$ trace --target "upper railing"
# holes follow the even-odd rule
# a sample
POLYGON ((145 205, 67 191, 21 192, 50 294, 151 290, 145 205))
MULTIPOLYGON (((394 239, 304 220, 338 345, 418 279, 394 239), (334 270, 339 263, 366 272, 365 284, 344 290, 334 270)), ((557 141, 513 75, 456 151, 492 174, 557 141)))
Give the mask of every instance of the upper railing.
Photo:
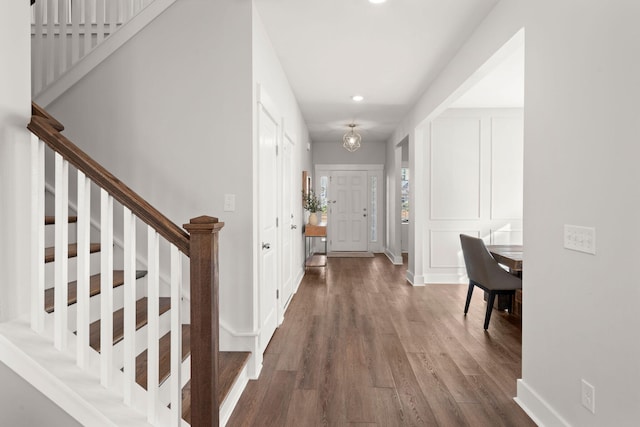
POLYGON ((188 375, 183 375, 182 325, 190 322, 191 338, 191 426, 218 426, 219 406, 217 386, 218 370, 218 232, 224 226, 216 218, 205 216, 194 218, 184 226, 188 233, 175 224, 60 133, 65 127, 37 105, 33 103, 33 117, 27 128, 35 135, 32 141, 32 226, 33 266, 37 279, 32 283, 31 322, 34 330, 42 333, 45 329, 46 314, 44 309, 45 275, 43 256, 45 241, 44 221, 45 213, 45 144, 53 151, 55 160, 55 200, 54 345, 60 350, 69 350, 69 339, 76 339, 77 364, 87 371, 95 358, 99 358, 101 383, 106 387, 112 387, 117 376, 122 375, 124 403, 133 406, 145 405, 148 422, 153 425, 182 426, 182 388, 188 380, 188 375), (91 184, 100 188, 99 232, 100 236, 100 326, 99 355, 90 348, 96 348, 89 326, 96 315, 89 310, 91 271, 90 255, 95 245, 90 242, 92 222, 96 220, 91 212, 91 184), (117 310, 113 294, 114 244, 113 200, 122 205, 123 222, 122 257, 124 280, 123 302, 124 320, 122 344, 114 342, 113 312, 117 310), (136 231, 137 218, 147 226, 146 256, 147 286, 144 292, 147 300, 148 320, 145 340, 138 342, 136 311, 140 289, 136 287, 137 256, 136 231), (72 247, 77 254, 77 298, 74 321, 70 313, 68 297, 70 272, 66 261, 71 251, 68 228, 69 206, 75 205, 77 243, 72 247), (170 290, 170 322, 161 321, 160 236, 167 241, 171 253, 167 279, 170 290), (171 386, 161 386, 159 376, 159 338, 170 330, 171 386), (188 262, 190 271, 190 321, 182 317, 182 261, 188 262), (136 384, 136 363, 142 348, 147 350, 147 394, 136 384), (69 164, 77 170, 77 194, 74 201, 69 198, 69 164))
MULTIPOLYGON (((39 0, 32 5, 32 92, 35 98, 114 34, 139 15, 146 8, 152 4, 157 5, 155 13, 159 12, 174 0, 39 0)), ((95 59, 86 65, 83 72, 87 72, 101 60, 95 59)), ((112 43, 112 50, 116 44, 120 45, 126 41, 126 37, 119 37, 123 40, 112 43)), ((132 36, 136 32, 131 32, 127 37, 132 36)), ((146 21, 137 26, 145 26, 146 21)))

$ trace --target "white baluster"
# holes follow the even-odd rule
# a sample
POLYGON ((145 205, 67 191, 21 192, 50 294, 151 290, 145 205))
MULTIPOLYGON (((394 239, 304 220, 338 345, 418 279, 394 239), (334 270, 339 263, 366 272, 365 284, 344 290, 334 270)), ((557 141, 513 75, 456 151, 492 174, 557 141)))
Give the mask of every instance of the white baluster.
POLYGON ((90 0, 86 0, 83 2, 84 8, 84 49, 81 57, 85 56, 89 53, 92 48, 92 18, 93 14, 92 10, 93 2, 90 0))
POLYGON ((133 4, 132 1, 127 1, 125 0, 121 2, 122 8, 122 22, 123 24, 127 22, 131 19, 132 13, 133 4))
POLYGON ((147 310, 148 314, 148 318, 147 331, 148 335, 147 364, 147 421, 154 426, 157 422, 157 413, 159 390, 158 386, 159 380, 159 310, 159 237, 157 232, 150 226, 148 226, 148 306, 147 310))
POLYGON ((96 46, 102 42, 104 38, 104 34, 105 32, 104 28, 105 18, 105 0, 97 0, 95 14, 96 12, 96 46))
POLYGON ((72 21, 71 52, 71 65, 75 64, 80 58, 80 30, 81 12, 81 8, 80 4, 78 0, 77 0, 72 3, 71 11, 72 21))
POLYGON ((135 376, 136 370, 135 360, 136 358, 135 343, 136 321, 136 219, 128 208, 123 208, 124 230, 124 344, 124 400, 127 405, 131 405, 134 391, 136 386, 136 380, 135 376))
POLYGON ((57 349, 62 350, 67 348, 68 338, 68 162, 62 158, 61 154, 55 153, 55 237, 54 298, 54 344, 57 349))
POLYGON ((45 283, 44 252, 44 243, 45 227, 44 222, 45 214, 44 207, 45 193, 44 164, 44 142, 32 133, 31 138, 31 201, 32 205, 31 216, 31 225, 32 229, 31 238, 31 270, 33 274, 31 285, 31 328, 40 333, 44 330, 44 321, 45 317, 44 304, 45 283))
POLYGON ((84 173, 78 171, 77 176, 77 221, 76 225, 77 233, 77 248, 78 252, 77 261, 77 343, 77 362, 78 366, 84 369, 88 369, 89 365, 90 344, 89 337, 90 313, 90 235, 91 228, 90 217, 91 182, 84 173))
POLYGON ((44 55, 43 46, 43 26, 44 2, 36 2, 33 7, 34 8, 35 22, 35 28, 34 41, 32 49, 32 74, 32 90, 34 94, 38 93, 44 86, 43 78, 44 74, 44 68, 43 59, 44 55))
POLYGON ((109 36, 114 32, 116 28, 117 10, 117 2, 112 0, 107 0, 105 3, 106 10, 105 11, 106 31, 109 36))
POLYGON ((113 365, 113 199, 103 188, 101 191, 101 266, 100 270, 101 278, 101 291, 100 295, 101 305, 101 330, 100 334, 101 342, 100 346, 101 360, 101 382, 103 386, 110 387, 112 381, 113 365))
POLYGON ((54 0, 50 0, 47 4, 47 34, 46 39, 44 60, 45 78, 45 87, 52 82, 54 78, 55 72, 54 64, 58 61, 55 54, 55 23, 54 8, 52 2, 54 0))
POLYGON ((176 246, 172 244, 171 247, 171 352, 170 356, 171 370, 171 418, 170 425, 180 426, 182 415, 182 379, 181 375, 182 353, 182 332, 181 309, 182 277, 182 261, 181 254, 176 246))
POLYGON ((59 4, 58 9, 59 47, 55 55, 59 57, 57 76, 62 74, 68 69, 67 60, 68 56, 67 43, 67 22, 68 12, 67 8, 68 4, 68 0, 59 0, 59 4))

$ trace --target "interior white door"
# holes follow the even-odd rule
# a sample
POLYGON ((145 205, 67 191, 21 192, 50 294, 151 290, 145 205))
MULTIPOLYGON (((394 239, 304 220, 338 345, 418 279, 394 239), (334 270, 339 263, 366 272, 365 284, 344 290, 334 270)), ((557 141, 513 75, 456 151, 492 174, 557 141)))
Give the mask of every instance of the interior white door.
POLYGON ((329 189, 331 204, 328 230, 330 241, 330 247, 332 251, 368 251, 367 226, 368 222, 367 201, 367 171, 334 171, 331 176, 329 189))
POLYGON ((259 290, 260 348, 264 350, 276 329, 278 321, 277 282, 278 276, 277 223, 278 208, 277 197, 277 156, 278 122, 260 103, 258 120, 259 162, 259 235, 260 240, 259 257, 259 290))
POLYGON ((294 188, 293 183, 298 181, 294 181, 293 160, 292 156, 293 148, 293 142, 286 134, 282 145, 281 162, 281 199, 282 203, 280 216, 282 224, 280 228, 281 234, 281 287, 279 299, 282 319, 285 309, 293 293, 293 258, 294 254, 293 247, 293 236, 297 227, 294 222, 294 188))

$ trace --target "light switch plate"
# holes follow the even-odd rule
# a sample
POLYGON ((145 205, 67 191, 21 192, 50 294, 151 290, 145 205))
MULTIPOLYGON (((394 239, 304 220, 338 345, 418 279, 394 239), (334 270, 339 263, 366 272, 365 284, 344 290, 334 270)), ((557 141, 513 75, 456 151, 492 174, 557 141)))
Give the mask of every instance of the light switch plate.
POLYGON ((564 224, 564 247, 568 249, 591 254, 596 254, 596 233, 595 229, 596 228, 564 224))
POLYGON ((235 194, 225 194, 224 197, 224 206, 223 210, 227 212, 230 212, 235 211, 235 194))

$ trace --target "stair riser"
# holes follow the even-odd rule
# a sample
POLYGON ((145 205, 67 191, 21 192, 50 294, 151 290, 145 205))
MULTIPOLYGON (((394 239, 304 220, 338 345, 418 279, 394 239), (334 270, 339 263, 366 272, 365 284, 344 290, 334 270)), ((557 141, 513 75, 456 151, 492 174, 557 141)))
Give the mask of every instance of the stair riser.
MULTIPOLYGON (((50 288, 54 286, 55 280, 55 265, 58 261, 57 260, 53 262, 45 263, 45 288, 50 288)), ((77 257, 68 258, 67 263, 67 270, 68 282, 77 280, 77 270, 78 266, 77 257)), ((100 252, 97 252, 90 255, 90 271, 92 275, 100 272, 100 252)), ((114 269, 118 269, 118 266, 114 266, 114 269)))
MULTIPOLYGON (((161 384, 159 391, 159 398, 164 404, 169 405, 171 397, 170 395, 171 391, 171 375, 161 384)), ((181 363, 181 388, 183 388, 190 379, 191 371, 191 357, 189 356, 181 363)))
MULTIPOLYGON (((45 247, 50 247, 55 245, 55 224, 45 225, 45 247)), ((77 242, 77 231, 75 223, 68 223, 68 242, 71 243, 77 242)))
MULTIPOLYGON (((101 294, 98 294, 90 298, 89 303, 89 308, 90 322, 93 322, 101 318, 101 294)), ((124 285, 113 288, 113 301, 114 311, 121 309, 124 305, 124 285)), ((75 331, 77 328, 77 304, 73 304, 68 306, 69 329, 75 331)), ((144 277, 136 280, 136 300, 146 296, 146 280, 144 277)), ((51 313, 47 315, 52 317, 55 313, 51 313)))
MULTIPOLYGON (((135 339, 136 355, 138 355, 147 349, 148 341, 148 328, 146 325, 136 331, 135 339)), ((113 347, 113 358, 115 366, 123 367, 124 363, 124 341, 122 340, 113 347)), ((170 315, 171 311, 170 310, 160 316, 159 329, 159 335, 158 339, 170 331, 170 315)))

